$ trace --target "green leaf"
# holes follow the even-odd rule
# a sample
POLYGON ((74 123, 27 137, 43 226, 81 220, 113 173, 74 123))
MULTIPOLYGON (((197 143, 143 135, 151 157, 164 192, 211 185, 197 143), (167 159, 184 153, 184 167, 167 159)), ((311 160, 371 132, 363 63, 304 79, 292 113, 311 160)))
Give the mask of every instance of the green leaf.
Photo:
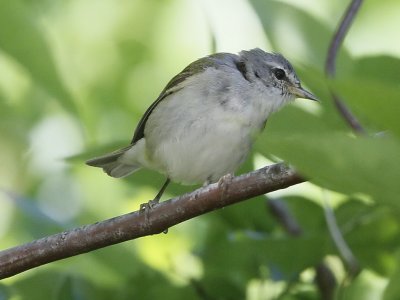
MULTIPOLYGON (((267 208, 266 204, 266 200, 264 196, 260 196, 254 198, 249 201, 244 201, 240 203, 234 205, 222 210, 218 210, 215 214, 219 221, 224 223, 225 227, 224 228, 231 231, 236 230, 249 230, 260 232, 266 232, 272 230, 276 224, 269 214, 267 208), (249 217, 242 217, 247 216, 249 217)), ((222 231, 221 234, 225 234, 222 231)))
POLYGON ((322 208, 316 202, 300 196, 286 196, 283 200, 287 207, 293 218, 300 225, 302 233, 307 236, 310 235, 320 235, 322 236, 327 234, 326 222, 322 208))
POLYGON ((389 138, 381 139, 367 138, 354 138, 341 134, 331 134, 326 136, 320 135, 301 135, 271 138, 268 147, 278 155, 294 165, 306 176, 316 183, 327 188, 344 193, 364 193, 373 196, 376 200, 380 200, 399 206, 398 196, 400 192, 398 181, 400 177, 400 169, 396 163, 400 152, 400 146, 398 142, 389 138))
POLYGON ((265 155, 274 154, 292 164, 305 176, 313 182, 326 188, 348 194, 361 192, 372 196, 378 201, 383 201, 399 206, 398 196, 400 192, 398 181, 400 177, 400 168, 397 163, 400 151, 400 143, 392 137, 377 138, 363 137, 355 138, 337 130, 324 123, 324 119, 316 115, 291 108, 283 117, 279 114, 269 128, 266 136, 259 139, 256 146, 257 150, 265 155))
POLYGON ((395 259, 394 253, 397 252, 400 241, 400 224, 398 216, 398 211, 394 210, 389 207, 377 204, 367 204, 355 199, 348 199, 352 201, 347 201, 335 209, 335 215, 341 230, 345 238, 353 252, 363 267, 371 269, 383 276, 387 276, 394 271, 395 259))
POLYGON ((358 299, 367 300, 373 300, 382 299, 383 290, 385 285, 386 281, 369 270, 365 270, 359 274, 349 285, 345 285, 341 286, 339 294, 338 299, 355 300, 360 300, 358 299))
POLYGON ((400 81, 400 59, 390 56, 383 55, 379 56, 362 57, 354 61, 353 77, 356 78, 370 79, 374 81, 379 81, 385 83, 389 83, 398 85, 400 81))
MULTIPOLYGON (((290 51, 298 51, 296 58, 299 54, 304 56, 303 60, 311 63, 321 69, 325 62, 326 50, 332 35, 332 29, 327 25, 323 23, 311 14, 292 5, 283 2, 259 0, 250 0, 262 23, 267 36, 274 48, 280 51, 290 59, 290 51), (288 49, 289 45, 294 47, 288 49)), ((346 68, 349 60, 349 56, 344 48, 342 47, 340 58, 340 67, 346 68)))
POLYGON ((68 275, 57 272, 47 270, 45 271, 37 272, 33 275, 21 278, 13 284, 14 294, 17 295, 21 299, 55 299, 51 296, 58 293, 59 288, 62 283, 67 277, 68 275), (46 288, 43 287, 43 282, 46 282, 46 288))
POLYGON ((274 136, 282 134, 283 136, 292 135, 296 133, 305 135, 310 134, 317 135, 338 132, 347 129, 336 123, 332 123, 326 122, 322 116, 308 112, 300 108, 290 104, 277 113, 272 115, 268 120, 265 132, 261 134, 255 145, 256 150, 263 150, 266 142, 274 136))
POLYGON ((294 238, 290 237, 284 238, 277 238, 267 239, 264 241, 253 241, 246 246, 259 250, 258 256, 263 255, 269 266, 275 279, 292 279, 294 275, 295 275, 307 268, 312 267, 318 264, 328 252, 328 241, 327 236, 303 236, 305 237, 294 238))
POLYGON ((10 291, 9 287, 0 283, 0 300, 12 299, 11 298, 10 291))
POLYGON ((22 4, 19 0, 13 1, 0 1, 0 48, 24 66, 31 75, 33 80, 62 102, 68 110, 75 110, 74 105, 70 95, 63 83, 55 66, 52 54, 46 41, 44 35, 30 10, 27 5, 22 4))
POLYGON ((370 120, 381 126, 383 130, 389 130, 400 137, 400 124, 399 120, 400 112, 400 106, 399 102, 400 96, 400 86, 398 83, 394 84, 380 82, 375 80, 370 80, 355 78, 346 78, 348 79, 338 80, 334 85, 337 89, 340 95, 342 95, 345 102, 349 104, 355 111, 363 114, 370 120))
POLYGON ((399 286, 400 278, 400 258, 398 254, 397 261, 397 268, 390 278, 389 284, 387 286, 384 293, 383 300, 396 300, 399 298, 400 292, 400 284, 399 286))
POLYGON ((247 281, 253 278, 262 276, 261 271, 262 268, 268 268, 271 278, 277 280, 286 279, 284 280, 292 279, 298 275, 302 270, 315 265, 320 262, 325 254, 328 253, 330 243, 327 235, 306 235, 297 238, 284 236, 274 236, 266 234, 248 231, 237 231, 226 237, 219 236, 219 239, 213 239, 205 248, 203 254, 203 260, 206 272, 205 277, 211 280, 223 276, 223 274, 228 274, 231 281, 244 286, 247 281), (293 249, 296 249, 296 254, 293 253, 293 249))

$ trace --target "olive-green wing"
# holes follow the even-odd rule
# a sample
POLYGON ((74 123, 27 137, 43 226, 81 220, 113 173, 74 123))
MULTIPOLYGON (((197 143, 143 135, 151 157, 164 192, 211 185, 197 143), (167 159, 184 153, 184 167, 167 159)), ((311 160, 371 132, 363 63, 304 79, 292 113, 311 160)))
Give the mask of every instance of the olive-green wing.
POLYGON ((238 56, 233 54, 225 53, 217 53, 195 61, 189 65, 181 72, 171 79, 167 85, 156 100, 151 105, 146 111, 140 120, 135 130, 134 135, 132 139, 131 144, 135 143, 139 140, 144 137, 144 131, 146 123, 148 119, 152 112, 158 104, 168 96, 178 91, 184 87, 183 83, 187 78, 191 76, 202 72, 209 67, 213 67, 217 68, 222 65, 228 65, 229 60, 227 57, 233 59, 230 61, 236 61, 238 56))

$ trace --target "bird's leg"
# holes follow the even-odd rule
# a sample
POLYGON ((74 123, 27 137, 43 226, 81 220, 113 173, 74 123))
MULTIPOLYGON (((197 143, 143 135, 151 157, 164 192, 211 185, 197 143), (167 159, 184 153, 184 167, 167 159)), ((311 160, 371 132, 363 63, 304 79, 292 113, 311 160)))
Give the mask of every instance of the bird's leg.
MULTIPOLYGON (((140 207, 140 211, 145 213, 145 221, 148 226, 149 223, 149 213, 152 208, 157 204, 158 204, 165 190, 169 184, 170 183, 170 179, 168 177, 158 193, 157 194, 155 198, 146 203, 141 204, 140 207)), ((163 231, 166 234, 168 232, 168 228, 163 231)))
POLYGON ((149 210, 155 206, 157 204, 158 204, 165 190, 170 182, 170 180, 168 177, 158 193, 154 199, 149 201, 149 202, 141 204, 140 207, 140 211, 144 211, 146 212, 146 216, 148 216, 148 214, 149 210))

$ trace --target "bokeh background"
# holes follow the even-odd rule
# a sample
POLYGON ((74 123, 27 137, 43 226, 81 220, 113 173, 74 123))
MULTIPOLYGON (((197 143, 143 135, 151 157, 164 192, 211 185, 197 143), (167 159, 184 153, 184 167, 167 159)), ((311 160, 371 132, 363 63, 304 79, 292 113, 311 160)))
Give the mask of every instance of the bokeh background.
MULTIPOLYGON (((194 60, 213 52, 235 52, 256 47, 282 53, 292 62, 306 86, 321 98, 321 104, 299 100, 271 118, 253 153, 239 173, 282 159, 289 161, 312 181, 267 196, 271 199, 279 199, 302 228, 302 235, 291 237, 268 210, 264 196, 193 219, 170 229, 168 234, 147 237, 50 264, 0 282, 0 299, 321 299, 320 291, 315 283, 315 266, 324 261, 340 284, 348 274, 327 229, 322 205, 324 198, 333 206, 340 229, 363 269, 359 276, 342 286, 339 293, 349 299, 398 299, 400 223, 399 212, 400 104, 400 38, 400 2, 396 0, 365 1, 340 52, 336 80, 329 82, 324 79, 324 63, 330 39, 349 1, 307 0, 298 1, 236 0, 69 0, 1 0, 0 5, 0 250, 48 235, 136 210, 140 204, 152 199, 163 181, 163 177, 151 171, 142 170, 125 179, 117 180, 83 164, 85 159, 128 144, 141 114, 156 98, 169 79, 194 60), (331 103, 328 84, 339 92, 367 129, 370 137, 356 138, 331 103)), ((165 199, 196 188, 172 184, 165 199)))

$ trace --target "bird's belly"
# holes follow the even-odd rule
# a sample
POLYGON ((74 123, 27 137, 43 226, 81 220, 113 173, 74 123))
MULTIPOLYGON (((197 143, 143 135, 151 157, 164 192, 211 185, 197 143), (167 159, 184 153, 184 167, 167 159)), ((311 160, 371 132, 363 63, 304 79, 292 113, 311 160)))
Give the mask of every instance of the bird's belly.
MULTIPOLYGON (((160 170, 174 181, 187 184, 200 183, 207 181, 216 181, 225 174, 234 172, 244 160, 250 150, 254 133, 260 130, 263 122, 268 115, 266 111, 254 108, 248 103, 252 103, 251 99, 244 100, 228 87, 236 86, 236 82, 218 83, 218 76, 214 87, 205 91, 193 82, 160 102, 151 114, 147 121, 144 133, 146 141, 146 153, 153 169, 160 170)), ((207 83, 202 83, 205 87, 207 83)))
POLYGON ((157 145, 151 155, 151 159, 174 181, 186 184, 202 183, 206 181, 216 181, 222 176, 228 173, 233 173, 246 157, 251 147, 250 136, 243 127, 242 125, 236 122, 221 122, 221 120, 214 123, 209 119, 205 122, 194 122, 185 127, 175 128, 174 138, 168 139, 157 145))

